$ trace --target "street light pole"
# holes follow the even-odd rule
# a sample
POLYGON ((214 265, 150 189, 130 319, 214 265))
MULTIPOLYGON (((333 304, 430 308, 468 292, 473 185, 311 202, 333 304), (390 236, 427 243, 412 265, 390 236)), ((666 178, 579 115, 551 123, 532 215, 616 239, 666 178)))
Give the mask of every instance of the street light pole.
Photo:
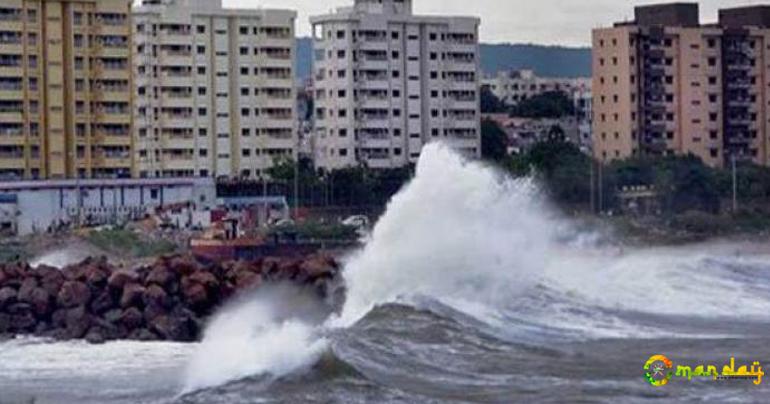
POLYGON ((731 153, 732 167, 732 174, 733 196, 732 207, 734 215, 738 209, 737 186, 737 165, 736 160, 735 153, 731 153))

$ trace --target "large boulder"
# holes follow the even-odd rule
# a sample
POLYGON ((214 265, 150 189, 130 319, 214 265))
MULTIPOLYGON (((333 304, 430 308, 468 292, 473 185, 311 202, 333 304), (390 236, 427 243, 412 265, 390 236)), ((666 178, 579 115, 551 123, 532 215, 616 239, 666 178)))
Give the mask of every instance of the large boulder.
POLYGON ((78 281, 65 281, 63 284, 57 296, 57 302, 60 307, 69 308, 86 305, 90 301, 91 293, 87 285, 78 281))
POLYGON ((146 284, 156 284, 162 287, 166 287, 176 280, 177 277, 176 274, 164 266, 154 266, 150 271, 147 276, 146 281, 145 279, 146 284))
POLYGON ((205 287, 199 283, 195 282, 185 278, 182 283, 182 287, 181 291, 186 303, 192 308, 199 311, 206 310, 209 306, 209 296, 205 287))
POLYGON ((187 342, 195 340, 196 334, 193 323, 189 317, 182 314, 176 315, 162 315, 155 318, 150 324, 150 329, 153 331, 165 340, 187 342))
POLYGON ((169 296, 164 289, 156 284, 152 284, 147 286, 144 292, 143 300, 145 306, 156 305, 162 307, 170 307, 172 303, 172 300, 169 296))
POLYGON ((10 305, 17 302, 18 294, 16 290, 10 287, 4 287, 0 289, 0 310, 1 310, 10 305))
POLYGON ((46 267, 42 269, 38 269, 38 274, 40 282, 41 287, 47 291, 49 295, 53 296, 57 296, 65 280, 65 278, 61 271, 55 268, 48 268, 46 267))
POLYGON ((44 289, 40 287, 35 287, 30 293, 29 299, 28 301, 32 306, 36 315, 39 317, 43 317, 48 315, 52 308, 51 297, 48 292, 44 289))
POLYGON ((168 262, 168 266, 170 270, 178 274, 185 275, 189 275, 199 270, 200 265, 194 258, 190 256, 185 255, 183 256, 178 256, 171 258, 168 262))
POLYGON ((127 284, 135 283, 138 282, 139 276, 135 271, 122 270, 118 270, 113 272, 108 279, 108 285, 111 289, 115 290, 122 291, 127 284))
POLYGON ((91 311, 96 314, 102 314, 115 307, 115 302, 113 296, 110 292, 105 289, 100 292, 92 301, 90 305, 91 311))
POLYGON ((84 306, 78 306, 80 307, 73 308, 66 311, 65 322, 66 326, 66 337, 70 339, 79 339, 83 337, 89 329, 91 325, 91 318, 84 306))
POLYGON ((32 291, 38 287, 38 283, 36 278, 32 277, 27 277, 22 283, 19 289, 17 299, 23 302, 30 302, 32 293, 32 291))
POLYGON ((119 318, 119 322, 129 330, 134 330, 142 326, 144 321, 143 315, 141 311, 135 307, 131 307, 131 308, 124 310, 119 318))
POLYGON ((314 280, 321 277, 330 278, 336 274, 338 267, 335 260, 329 256, 321 255, 317 255, 304 260, 300 265, 300 273, 309 280, 314 280))
POLYGON ((144 296, 145 292, 145 288, 141 285, 136 283, 129 283, 124 286, 120 301, 121 307, 125 309, 133 306, 140 307, 143 303, 144 296))
POLYGON ((216 291, 219 286, 219 282, 217 278, 210 272, 205 270, 200 270, 193 273, 185 278, 188 282, 194 282, 200 284, 204 286, 210 291, 216 291))

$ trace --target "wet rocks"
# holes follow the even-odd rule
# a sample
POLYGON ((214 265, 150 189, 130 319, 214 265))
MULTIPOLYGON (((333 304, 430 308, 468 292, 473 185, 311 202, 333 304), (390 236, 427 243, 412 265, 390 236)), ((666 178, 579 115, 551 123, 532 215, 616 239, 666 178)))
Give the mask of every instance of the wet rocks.
POLYGON ((151 265, 130 270, 113 266, 104 258, 90 258, 81 263, 61 269, 43 266, 33 269, 29 265, 17 263, 0 266, 0 333, 13 335, 30 334, 59 339, 84 339, 91 343, 101 343, 114 339, 188 341, 194 341, 200 338, 205 319, 228 299, 239 293, 245 293, 260 287, 266 283, 287 281, 312 286, 321 294, 329 290, 339 273, 339 266, 335 260, 325 255, 315 255, 300 259, 266 258, 253 261, 237 261, 204 265, 186 254, 159 258, 151 265))

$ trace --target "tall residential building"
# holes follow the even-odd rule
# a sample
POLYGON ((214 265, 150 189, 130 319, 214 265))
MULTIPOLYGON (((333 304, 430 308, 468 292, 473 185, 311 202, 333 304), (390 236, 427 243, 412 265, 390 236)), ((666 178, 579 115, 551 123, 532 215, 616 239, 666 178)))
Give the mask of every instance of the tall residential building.
POLYGON ((316 167, 330 169, 361 165, 376 168, 400 167, 417 161, 423 146, 428 142, 441 140, 471 156, 480 156, 479 66, 478 35, 479 18, 413 16, 411 0, 356 0, 352 7, 340 8, 335 13, 311 18, 314 37, 314 56, 315 116, 314 143, 316 167))
POLYGON ((137 167, 140 177, 261 177, 276 159, 295 157, 297 139, 296 92, 294 85, 295 49, 294 26, 297 13, 287 10, 249 9, 224 9, 220 0, 144 0, 134 11, 135 74, 137 95, 134 110, 137 167))
POLYGON ((734 157, 765 165, 770 164, 769 120, 770 116, 770 37, 770 6, 755 6, 720 10, 718 24, 700 25, 698 5, 689 3, 636 7, 634 22, 617 23, 614 27, 593 30, 594 155, 604 161, 642 154, 649 155, 695 154, 712 166, 722 166, 734 157))
POLYGON ((547 92, 561 91, 571 97, 575 97, 576 93, 588 90, 590 93, 591 82, 591 78, 569 78, 543 77, 537 76, 533 70, 524 69, 524 70, 503 71, 492 77, 487 77, 482 80, 482 86, 487 88, 502 102, 508 105, 515 105, 522 101, 547 92))
POLYGON ((84 178, 124 178, 132 175, 131 104, 132 100, 130 7, 130 0, 0 0, 0 180, 84 178))

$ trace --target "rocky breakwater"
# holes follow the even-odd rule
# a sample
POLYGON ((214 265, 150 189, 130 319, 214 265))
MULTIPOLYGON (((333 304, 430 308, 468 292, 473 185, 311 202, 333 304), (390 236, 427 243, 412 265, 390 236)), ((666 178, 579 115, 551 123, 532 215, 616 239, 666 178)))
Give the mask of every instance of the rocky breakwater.
POLYGON ((92 259, 61 269, 44 266, 33 268, 26 264, 11 264, 0 267, 0 336, 33 335, 63 340, 82 339, 95 343, 119 339, 145 340, 196 341, 201 337, 205 320, 218 307, 235 295, 253 290, 271 282, 290 282, 314 288, 322 298, 332 293, 338 279, 339 267, 336 261, 328 256, 316 255, 300 259, 267 258, 252 262, 242 261, 205 265, 188 256, 161 257, 153 265, 130 269, 115 267, 104 258, 92 259))

